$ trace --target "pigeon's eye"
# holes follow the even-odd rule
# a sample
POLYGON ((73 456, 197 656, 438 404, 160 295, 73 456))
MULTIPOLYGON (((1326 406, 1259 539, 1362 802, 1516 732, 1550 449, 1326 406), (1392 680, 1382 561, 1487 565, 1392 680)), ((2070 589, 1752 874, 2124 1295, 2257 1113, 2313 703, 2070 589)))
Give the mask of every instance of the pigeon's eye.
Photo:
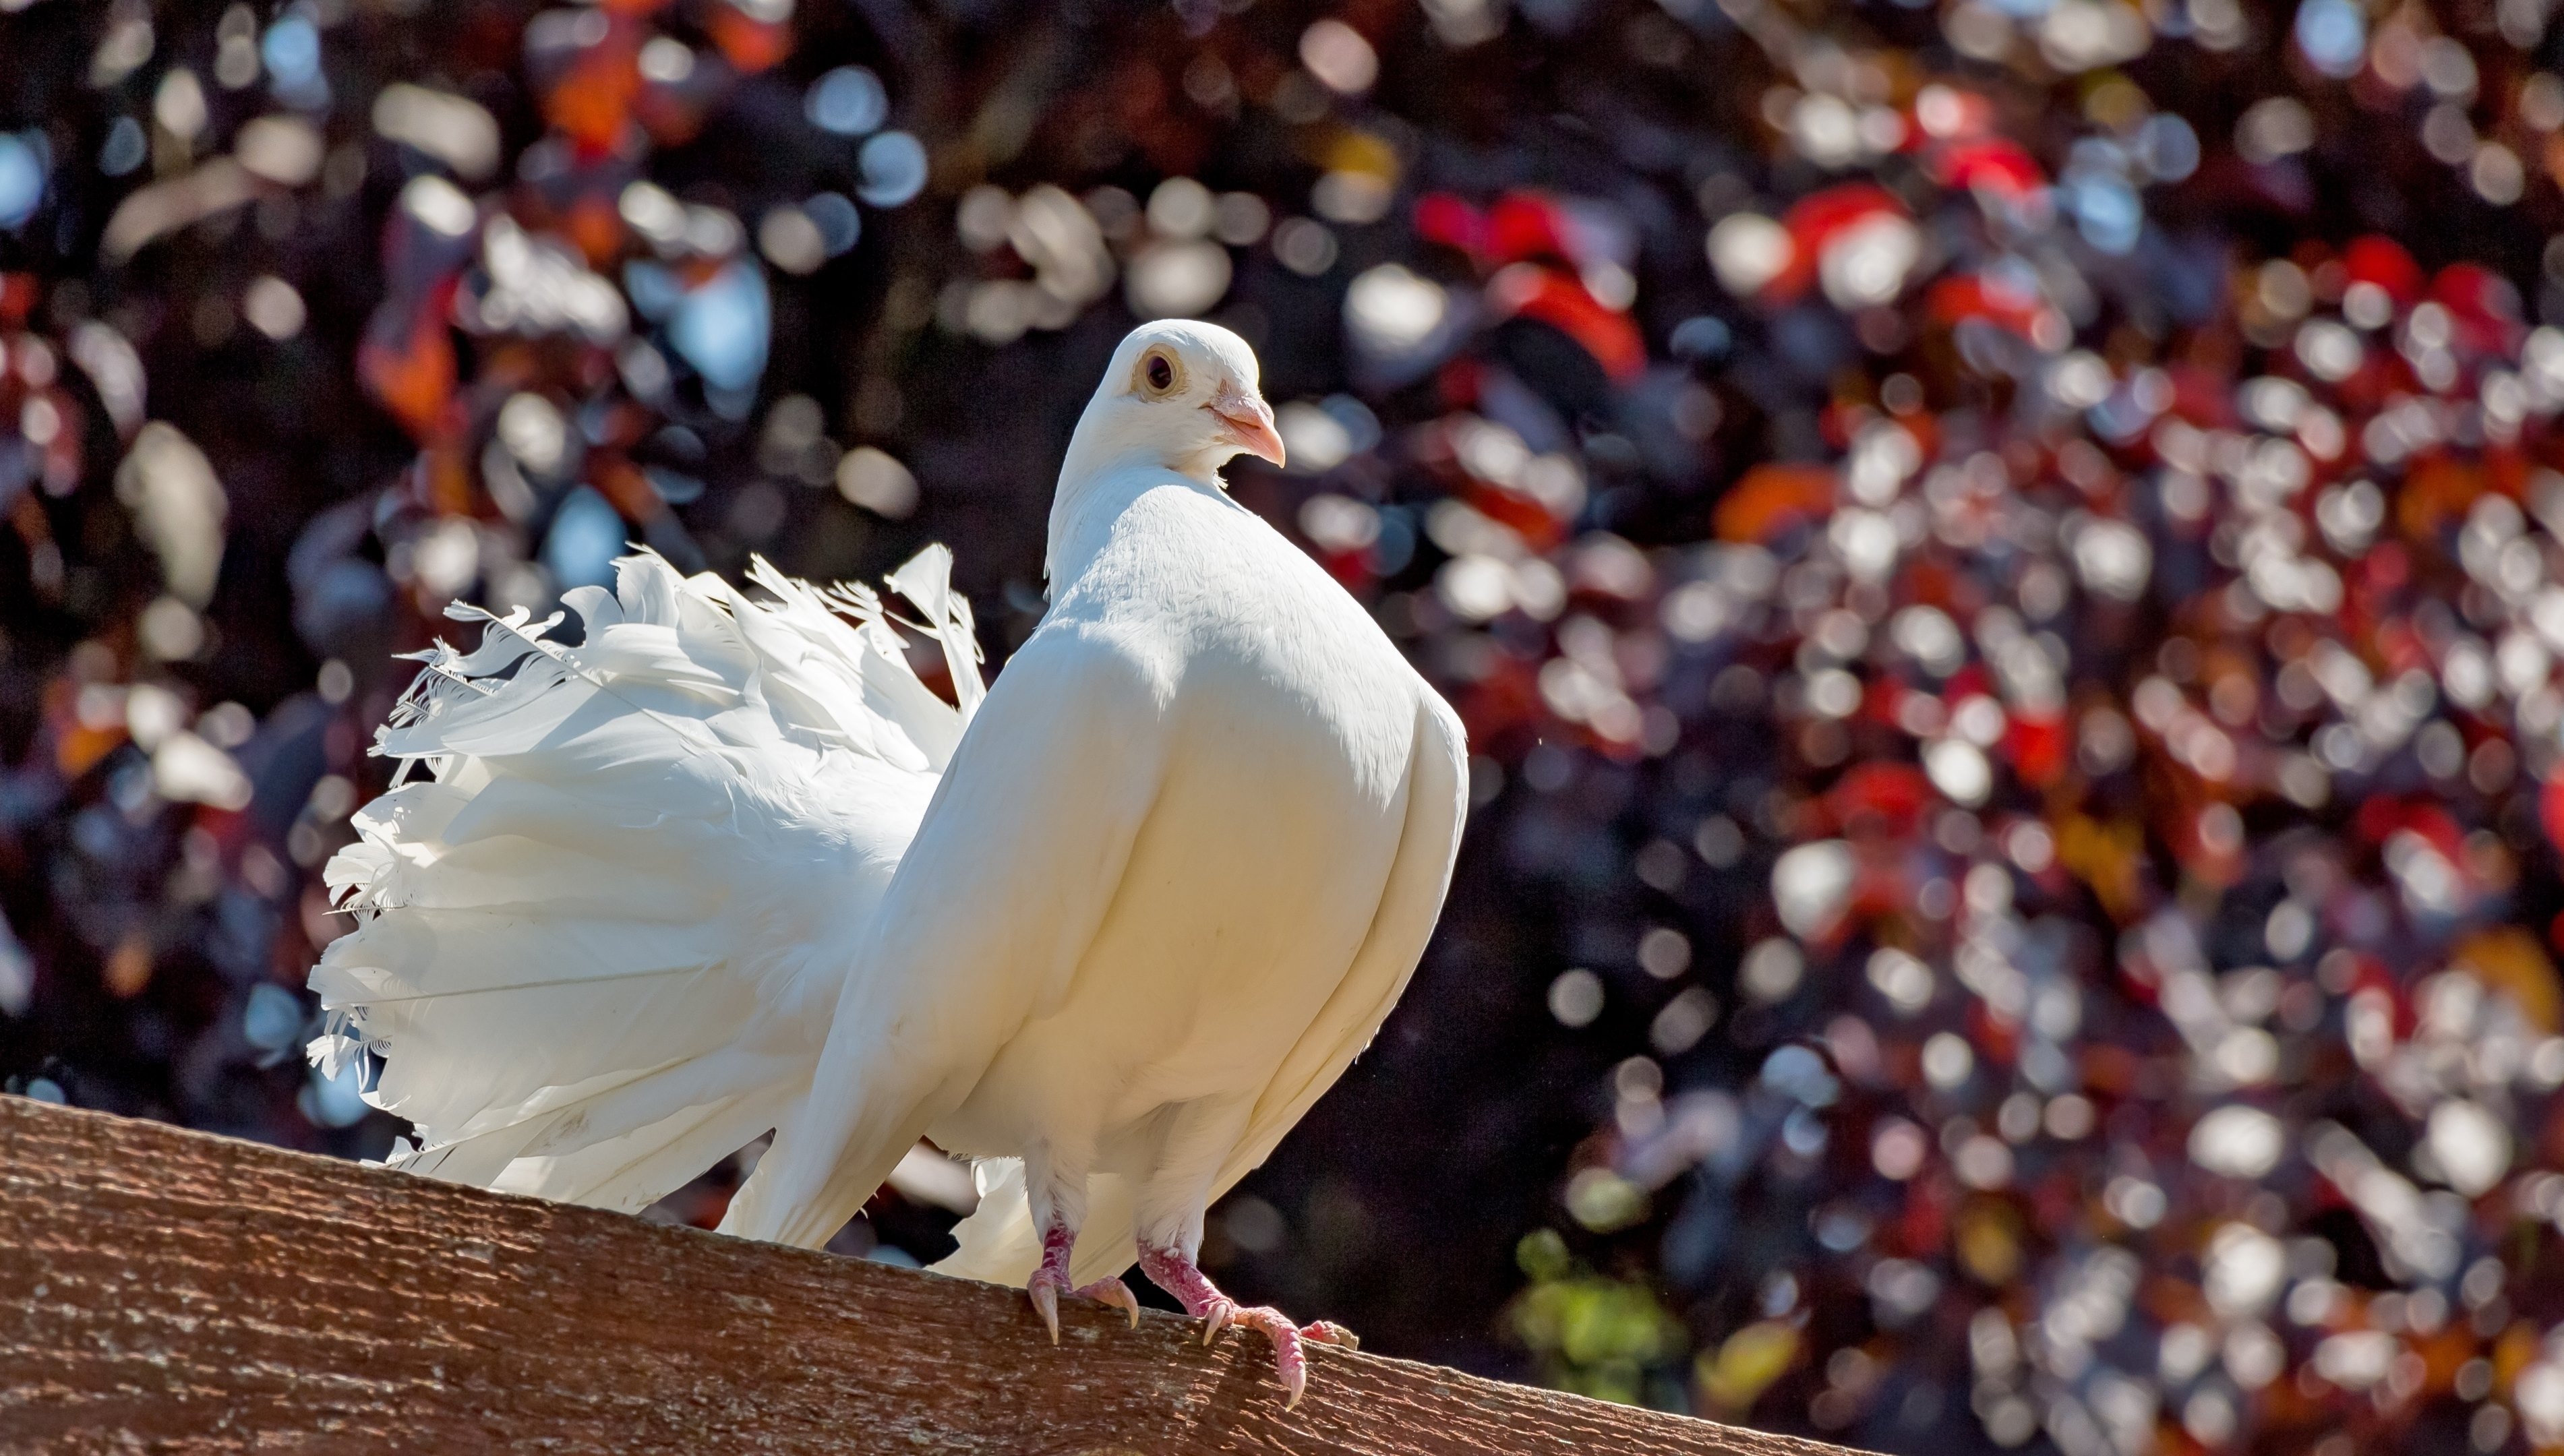
POLYGON ((1154 350, 1142 360, 1139 371, 1139 381, 1142 393, 1151 398, 1162 398, 1175 391, 1181 379, 1181 370, 1167 352, 1154 350))

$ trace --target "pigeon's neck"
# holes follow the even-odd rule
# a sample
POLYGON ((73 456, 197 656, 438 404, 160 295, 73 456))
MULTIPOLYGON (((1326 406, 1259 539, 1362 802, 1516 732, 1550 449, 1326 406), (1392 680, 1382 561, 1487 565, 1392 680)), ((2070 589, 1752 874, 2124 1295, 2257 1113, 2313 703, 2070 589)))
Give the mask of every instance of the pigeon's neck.
POLYGON ((1233 447, 1221 448, 1204 441, 1204 448, 1187 455, 1173 455, 1162 441, 1122 439, 1105 432, 1091 432, 1082 426, 1073 438, 1063 459, 1056 499, 1065 500, 1078 488, 1078 483, 1099 482, 1115 476, 1143 471, 1174 472, 1214 491, 1225 488, 1216 471, 1236 452, 1233 447))
POLYGON ((1177 480, 1212 495, 1225 495, 1216 467, 1225 459, 1206 452, 1194 461, 1170 462, 1163 448, 1092 439, 1082 427, 1065 456, 1048 520, 1045 572, 1054 594, 1060 585, 1076 576, 1100 547, 1113 520, 1142 492, 1177 480))
POLYGON ((1153 487, 1167 485, 1175 476, 1159 460, 1134 458, 1088 475, 1074 476, 1064 471, 1048 518, 1045 568, 1053 599, 1065 584, 1077 578, 1102 547, 1115 521, 1139 496, 1153 487))

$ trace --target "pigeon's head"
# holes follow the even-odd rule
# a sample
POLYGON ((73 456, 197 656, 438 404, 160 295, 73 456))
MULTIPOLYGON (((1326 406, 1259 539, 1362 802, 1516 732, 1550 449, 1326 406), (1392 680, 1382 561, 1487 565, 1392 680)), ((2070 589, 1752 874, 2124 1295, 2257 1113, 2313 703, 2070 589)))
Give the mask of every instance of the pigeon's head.
POLYGON ((1255 353, 1239 335, 1212 323, 1173 319, 1148 323, 1130 333, 1120 345, 1078 427, 1077 451, 1098 462, 1138 457, 1199 479, 1211 480, 1219 467, 1238 454, 1251 454, 1279 466, 1286 456, 1271 410, 1258 391, 1259 371, 1255 353))

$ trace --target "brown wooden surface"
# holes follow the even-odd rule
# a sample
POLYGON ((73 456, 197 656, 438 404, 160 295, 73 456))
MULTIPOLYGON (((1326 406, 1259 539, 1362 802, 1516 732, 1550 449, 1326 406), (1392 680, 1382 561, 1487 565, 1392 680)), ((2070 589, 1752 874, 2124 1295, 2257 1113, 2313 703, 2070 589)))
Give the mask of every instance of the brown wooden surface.
POLYGON ((0 1097, 0 1449, 10 1452, 744 1451, 1121 1453, 1725 1453, 1729 1456, 1841 1456, 1832 1448, 1475 1378, 1432 1366, 1317 1348, 1306 1400, 1286 1414, 1262 1339, 1229 1335, 1204 1351, 1192 1322, 1151 1312, 1136 1333, 1099 1309, 1063 1308, 1064 1345, 1051 1348, 1019 1292, 476 1190, 196 1133, 0 1097))

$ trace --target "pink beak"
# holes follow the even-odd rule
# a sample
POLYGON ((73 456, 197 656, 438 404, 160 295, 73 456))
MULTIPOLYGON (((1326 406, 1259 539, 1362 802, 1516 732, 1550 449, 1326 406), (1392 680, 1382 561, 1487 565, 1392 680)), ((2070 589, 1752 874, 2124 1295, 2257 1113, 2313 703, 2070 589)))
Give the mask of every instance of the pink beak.
POLYGON ((1285 462, 1285 447, 1275 427, 1273 414, 1269 406, 1256 395, 1230 387, 1224 389, 1205 407, 1222 423, 1221 439, 1280 468, 1285 462))

